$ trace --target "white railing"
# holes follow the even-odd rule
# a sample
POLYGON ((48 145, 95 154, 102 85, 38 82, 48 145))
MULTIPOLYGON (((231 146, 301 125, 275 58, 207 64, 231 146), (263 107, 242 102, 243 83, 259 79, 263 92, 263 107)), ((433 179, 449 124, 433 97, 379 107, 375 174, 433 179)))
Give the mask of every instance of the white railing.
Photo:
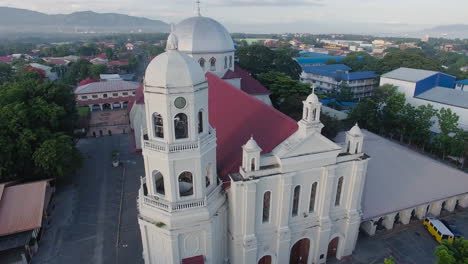
POLYGON ((214 198, 219 196, 222 188, 222 184, 220 184, 211 192, 209 196, 205 196, 204 198, 195 200, 176 202, 171 202, 166 200, 162 198, 151 196, 145 196, 140 188, 140 198, 143 198, 143 205, 149 206, 158 209, 168 212, 177 212, 189 209, 198 208, 206 206, 208 203, 212 202, 214 198))
POLYGON ((207 145, 216 140, 215 135, 215 130, 211 130, 210 135, 206 135, 202 138, 195 142, 179 143, 167 144, 167 143, 151 140, 145 140, 143 137, 142 139, 144 143, 143 145, 146 150, 167 153, 173 153, 185 151, 189 151, 197 149, 201 146, 207 145))
POLYGON ((191 143, 173 144, 169 145, 169 149, 171 153, 173 152, 177 152, 181 151, 197 149, 199 145, 198 142, 194 142, 196 143, 191 143))
POLYGON ((200 199, 183 202, 170 202, 166 200, 161 198, 148 196, 144 196, 143 203, 148 206, 166 211, 167 212, 176 212, 188 209, 203 207, 205 206, 206 202, 206 198, 204 199, 200 199))
POLYGON ((166 152, 166 145, 164 144, 153 141, 150 141, 144 140, 144 146, 145 148, 153 151, 162 152, 166 152))

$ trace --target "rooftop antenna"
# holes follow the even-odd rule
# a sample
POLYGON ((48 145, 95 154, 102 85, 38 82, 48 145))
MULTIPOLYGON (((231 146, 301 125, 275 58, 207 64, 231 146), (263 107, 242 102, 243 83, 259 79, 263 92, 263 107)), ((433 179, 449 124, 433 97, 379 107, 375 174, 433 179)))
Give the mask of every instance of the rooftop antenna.
POLYGON ((198 0, 196 1, 197 7, 197 12, 198 16, 201 16, 201 12, 200 5, 201 4, 200 0, 198 0))

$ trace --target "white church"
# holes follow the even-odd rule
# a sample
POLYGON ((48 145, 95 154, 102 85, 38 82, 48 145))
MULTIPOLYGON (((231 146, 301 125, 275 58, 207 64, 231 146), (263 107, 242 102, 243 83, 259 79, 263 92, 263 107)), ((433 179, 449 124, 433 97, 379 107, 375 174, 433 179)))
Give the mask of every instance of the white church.
POLYGON ((143 247, 143 257, 146 264, 201 264, 243 264, 324 263, 329 259, 351 255, 355 246, 361 222, 361 202, 369 157, 363 153, 363 133, 356 125, 346 134, 344 144, 338 145, 321 135, 322 125, 319 120, 321 105, 316 95, 312 93, 303 103, 303 119, 296 122, 270 106, 268 92, 245 71, 234 64, 234 45, 230 35, 220 23, 207 17, 197 16, 180 22, 169 36, 166 52, 153 59, 148 66, 140 96, 132 107, 131 118, 136 137, 136 145, 141 147, 145 165, 145 175, 142 179, 138 202, 138 216, 143 247))

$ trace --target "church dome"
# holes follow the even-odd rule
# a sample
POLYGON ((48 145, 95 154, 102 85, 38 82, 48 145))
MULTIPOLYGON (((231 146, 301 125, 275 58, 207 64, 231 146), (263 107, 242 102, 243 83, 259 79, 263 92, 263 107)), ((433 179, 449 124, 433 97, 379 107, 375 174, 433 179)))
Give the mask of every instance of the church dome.
POLYGON ((351 128, 351 130, 349 132, 350 135, 355 136, 362 136, 362 132, 357 123, 351 128))
POLYGON ((312 93, 307 97, 306 102, 309 103, 315 103, 313 104, 319 103, 319 100, 316 94, 315 96, 315 93, 312 93))
POLYGON ((171 33, 168 39, 166 52, 159 55, 150 62, 145 73, 145 85, 155 87, 162 87, 166 88, 175 87, 188 87, 200 84, 206 81, 204 72, 196 62, 189 56, 177 50, 178 46, 178 37, 174 34, 171 33))
POLYGON ((183 52, 192 53, 211 53, 230 52, 234 51, 234 44, 230 34, 223 25, 213 19, 201 16, 196 16, 184 20, 175 26, 175 33, 179 39, 179 50, 183 52))

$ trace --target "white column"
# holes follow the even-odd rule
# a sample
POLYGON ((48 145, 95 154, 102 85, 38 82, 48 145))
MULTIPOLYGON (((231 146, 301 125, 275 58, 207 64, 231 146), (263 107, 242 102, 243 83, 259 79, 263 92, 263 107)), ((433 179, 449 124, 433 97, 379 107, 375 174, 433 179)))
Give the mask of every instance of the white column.
POLYGON ((244 259, 243 263, 255 263, 257 255, 257 240, 255 234, 256 207, 257 196, 256 189, 256 181, 250 181, 245 184, 246 186, 244 194, 244 218, 244 242, 243 240, 244 247, 244 259))
POLYGON ((100 106, 101 111, 103 111, 103 104, 101 103, 99 104, 100 106))
POLYGON ((433 216, 439 216, 442 208, 442 202, 440 201, 436 201, 438 202, 434 202, 430 205, 429 210, 429 214, 431 214, 433 216))
POLYGON ((279 187, 280 193, 279 198, 281 202, 280 204, 280 208, 278 208, 279 214, 279 220, 277 234, 277 250, 276 248, 277 256, 277 263, 288 263, 290 254, 290 243, 291 238, 289 226, 289 219, 291 210, 290 206, 291 202, 292 188, 292 175, 284 175, 280 178, 280 182, 279 187))
POLYGON ((399 214, 400 222, 405 225, 410 223, 411 217, 412 209, 408 209, 406 210, 400 211, 399 214))
MULTIPOLYGON (((336 186, 337 186, 336 165, 334 165, 323 168, 319 186, 323 192, 320 194, 318 210, 320 218, 319 238, 316 252, 315 256, 319 256, 322 254, 327 255, 329 240, 331 231, 330 208, 334 202, 336 186)), ((326 257, 322 258, 324 259, 319 259, 319 263, 326 263, 326 257)))
POLYGON ((120 108, 123 109, 123 102, 120 102, 120 108))
POLYGON ((366 221, 361 224, 361 228, 367 235, 371 236, 375 235, 376 230, 377 226, 377 221, 381 218, 374 218, 374 219, 366 221))
POLYGON ((453 212, 455 208, 457 199, 457 197, 455 197, 448 199, 445 203, 445 208, 443 208, 449 212, 453 212))
POLYGON ((383 221, 382 223, 384 227, 388 230, 391 230, 393 227, 396 214, 397 213, 393 213, 388 215, 387 215, 383 217, 383 221))
POLYGON ((93 109, 92 105, 88 105, 90 112, 94 111, 93 110, 93 109))
POLYGON ((427 205, 422 205, 418 207, 417 207, 415 211, 416 216, 419 220, 423 220, 426 216, 427 210, 427 205))
POLYGON ((462 195, 458 197, 458 205, 463 208, 467 208, 468 206, 468 194, 464 194, 466 195, 462 195))

